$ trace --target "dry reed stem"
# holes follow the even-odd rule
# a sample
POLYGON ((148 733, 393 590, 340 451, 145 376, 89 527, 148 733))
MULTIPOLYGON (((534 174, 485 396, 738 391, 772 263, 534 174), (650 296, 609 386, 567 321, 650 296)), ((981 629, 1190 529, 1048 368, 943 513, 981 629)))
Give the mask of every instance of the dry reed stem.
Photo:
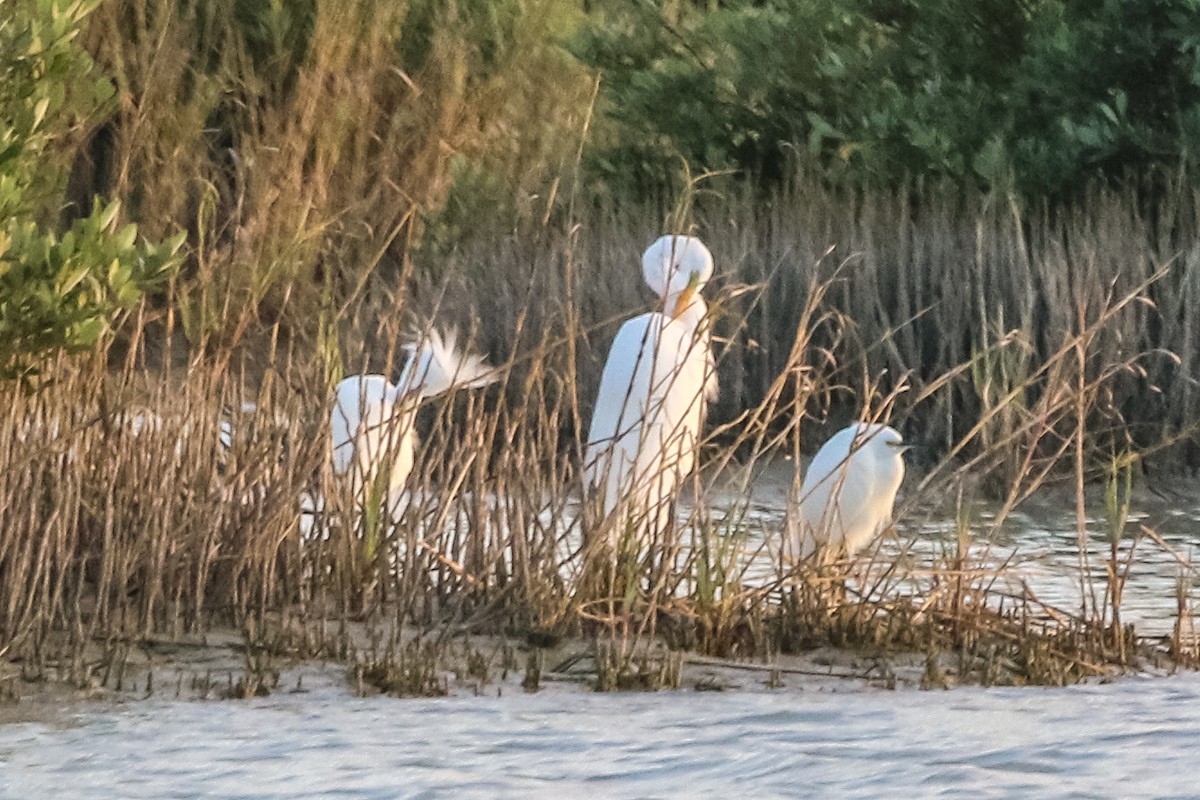
MULTIPOLYGON (((55 370, 58 379, 31 396, 7 391, 0 441, 0 503, 8 529, 0 541, 0 654, 34 663, 79 662, 83 644, 185 634, 286 612, 332 641, 342 620, 364 618, 429 629, 605 635, 611 676, 621 674, 660 636, 675 636, 704 652, 762 655, 820 640, 855 646, 956 649, 970 669, 992 657, 986 680, 999 680, 993 650, 1020 680, 1066 680, 1137 659, 1118 623, 1120 592, 1075 614, 1043 607, 1031 593, 1009 594, 996 585, 1001 569, 960 560, 911 570, 909 553, 819 575, 782 558, 781 530, 745 517, 756 467, 782 450, 798 457, 816 443, 821 426, 864 413, 899 424, 909 437, 948 440, 948 457, 908 490, 903 516, 988 473, 1001 475, 1002 518, 1046 481, 1071 473, 1081 494, 1104 448, 1095 436, 1146 438, 1145 421, 1115 410, 1130 381, 1154 374, 1149 353, 1169 344, 1146 339, 1147 297, 1181 278, 1141 251, 1136 274, 1102 274, 1114 264, 1102 244, 1128 255, 1134 235, 1108 240, 1102 222, 1120 214, 1122 199, 1102 196, 1094 222, 1068 215, 1061 231, 1085 266, 1052 263, 1063 244, 1044 220, 1018 226, 984 206, 971 224, 956 223, 959 208, 937 196, 927 196, 919 218, 892 196, 867 196, 847 229, 835 203, 759 212, 735 199, 726 210, 738 227, 698 212, 726 276, 713 307, 724 395, 700 450, 706 467, 689 480, 689 511, 598 589, 590 585, 579 500, 580 438, 612 323, 641 308, 630 242, 651 239, 646 221, 601 214, 563 232, 544 229, 527 239, 464 243, 435 277, 415 261, 398 286, 356 285, 333 315, 338 362, 395 373, 396 343, 419 303, 440 326, 476 332, 475 344, 503 366, 501 383, 481 392, 457 392, 431 403, 417 417, 423 444, 410 480, 411 500, 396 520, 381 518, 380 545, 371 558, 345 510, 354 506, 328 468, 329 362, 276 323, 259 339, 271 345, 254 359, 192 350, 182 364, 157 356, 179 351, 177 323, 135 314, 122 347, 55 370), (1026 286, 1036 277, 1077 300, 1070 320, 1053 304, 1030 338, 1028 372, 1002 394, 978 395, 969 364, 980 358, 927 326, 972 332, 994 302, 1028 312, 1026 286), (974 313, 957 329, 959 297, 931 298, 931 286, 974 286, 974 313), (301 543, 303 497, 324 499, 315 541, 301 543), (827 243, 845 233, 849 244, 876 247, 830 267, 827 243), (926 253, 920 267, 889 262, 897 216, 905 256, 926 253), (232 446, 218 443, 224 411, 256 405, 232 418, 232 446), (982 275, 954 271, 966 246, 982 275), (1010 286, 999 263, 1026 264, 1010 286), (906 287, 886 303, 884 285, 906 287)), ((229 288, 217 305, 232 308, 237 291, 229 288)), ((992 353, 1010 346, 1011 339, 987 340, 992 353)), ((1164 387, 1177 398, 1189 397, 1173 380, 1164 387)), ((1114 579, 1130 574, 1114 558, 1114 579)))

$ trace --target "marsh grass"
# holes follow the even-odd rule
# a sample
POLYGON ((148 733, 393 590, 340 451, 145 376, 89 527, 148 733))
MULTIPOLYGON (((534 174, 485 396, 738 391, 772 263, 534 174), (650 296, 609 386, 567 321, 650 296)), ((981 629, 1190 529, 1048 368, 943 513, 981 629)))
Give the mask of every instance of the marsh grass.
MULTIPOLYGON (((437 239, 433 215, 445 206, 456 180, 494 198, 488 179, 522 198, 552 182, 547 170, 563 169, 594 102, 595 82, 553 43, 561 4, 536 0, 513 10, 347 0, 313 0, 294 4, 147 0, 114 0, 91 13, 82 41, 118 91, 113 113, 79 150, 72 184, 75 204, 88 209, 93 193, 118 199, 150 236, 181 229, 190 231, 191 257, 174 303, 189 346, 223 356, 274 322, 309 346, 334 332, 328 323, 379 280, 406 276, 413 266, 397 255, 424 235, 437 239)), ((513 214, 530 214, 518 201, 513 214)))
POLYGON ((440 669, 440 654, 435 643, 413 638, 406 644, 390 647, 385 650, 381 658, 371 658, 355 665, 353 671, 358 693, 362 695, 368 694, 368 687, 380 692, 396 696, 413 696, 428 697, 445 696, 450 692, 447 678, 440 669))
MULTIPOLYGON (((411 268, 386 289, 371 282, 337 313, 311 318, 327 330, 318 343, 291 335, 281 320, 254 332, 254 352, 180 345, 186 323, 149 305, 128 319, 121 344, 47 371, 54 378, 32 394, 5 387, 0 435, 0 655, 27 680, 121 683, 128 650, 158 637, 176 639, 224 627, 245 631, 245 676, 226 688, 242 697, 272 688, 280 659, 329 658, 345 661, 359 690, 429 696, 449 691, 449 674, 483 687, 497 662, 453 644, 466 635, 487 634, 523 641, 593 640, 594 684, 601 689, 677 687, 682 648, 710 657, 764 659, 826 645, 876 654, 926 653, 926 683, 1063 683, 1134 667, 1154 654, 1119 614, 1139 548, 1166 544, 1128 529, 1130 488, 1139 463, 1186 464, 1195 402, 1183 294, 1197 273, 1196 250, 1174 250, 1190 222, 1142 219, 1127 199, 1098 190, 1087 209, 1038 216, 1000 202, 924 190, 841 198, 801 185, 765 205, 728 193, 719 207, 696 200, 693 218, 722 265, 711 293, 722 392, 674 524, 646 546, 612 558, 587 545, 602 524, 579 500, 581 438, 614 326, 649 303, 636 277, 636 245, 659 233, 654 215, 585 210, 563 230, 550 218, 521 235, 463 240, 453 251, 413 252, 411 268), (986 527, 961 521, 953 546, 940 557, 884 550, 858 563, 795 563, 783 543, 787 527, 751 514, 757 474, 780 453, 799 461, 826 432, 858 414, 893 421, 911 439, 941 443, 941 458, 911 477, 898 513, 907 519, 943 514, 949 498, 982 491, 1000 499, 999 511, 986 527), (417 417, 422 440, 405 502, 394 516, 370 502, 365 513, 328 461, 331 382, 341 374, 367 369, 398 373, 399 341, 418 309, 490 357, 502 379, 484 390, 456 391, 429 403, 417 417), (1015 508, 1048 483, 1066 481, 1078 496, 1081 608, 1060 610, 1041 603, 985 544, 1015 508), (1085 488, 1107 479, 1108 559, 1103 590, 1094 587, 1085 488), (372 647, 350 646, 346 630, 357 623, 391 631, 372 647)), ((1195 658, 1186 580, 1181 579, 1178 628, 1169 654, 1183 664, 1195 658)), ((524 668, 530 687, 540 684, 542 664, 530 655, 524 668)), ((227 288, 216 308, 240 308, 239 291, 227 288)))

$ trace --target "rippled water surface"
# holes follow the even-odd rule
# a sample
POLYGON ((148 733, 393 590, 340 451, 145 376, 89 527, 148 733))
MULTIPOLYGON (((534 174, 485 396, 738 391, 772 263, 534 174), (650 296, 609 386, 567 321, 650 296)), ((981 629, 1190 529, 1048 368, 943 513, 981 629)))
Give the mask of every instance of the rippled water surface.
POLYGON ((60 722, 0 726, 0 798, 210 798, 777 797, 1196 797, 1200 792, 1194 749, 1200 738, 1200 677, 1186 675, 1059 689, 963 689, 929 692, 765 692, 596 695, 582 692, 432 700, 359 699, 333 689, 246 702, 152 702, 80 713, 60 722))

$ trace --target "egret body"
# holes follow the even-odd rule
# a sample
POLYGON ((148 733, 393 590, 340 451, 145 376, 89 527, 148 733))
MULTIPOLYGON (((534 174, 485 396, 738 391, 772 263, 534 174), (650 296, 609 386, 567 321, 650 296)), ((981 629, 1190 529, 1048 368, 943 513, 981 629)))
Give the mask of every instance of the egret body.
POLYGON ((662 531, 668 523, 679 486, 693 469, 707 403, 716 398, 717 384, 707 322, 707 306, 699 293, 713 273, 713 258, 707 247, 697 237, 672 235, 660 237, 643 253, 643 278, 659 299, 660 309, 634 317, 623 324, 612 343, 602 375, 588 437, 585 461, 585 484, 599 497, 604 515, 619 524, 610 527, 609 545, 616 548, 625 523, 639 531, 662 531))
POLYGON ((822 446, 810 464, 800 491, 799 528, 796 554, 805 558, 819 548, 852 556, 873 541, 888 525, 905 468, 902 453, 907 449, 900 434, 893 428, 879 424, 856 423, 839 431, 822 446))
POLYGON ((397 382, 392 385, 384 375, 372 374, 347 377, 337 385, 331 420, 332 459, 335 474, 349 480, 352 497, 364 504, 374 492, 379 492, 393 518, 398 513, 406 482, 413 465, 416 437, 414 428, 417 412, 422 401, 455 387, 466 388, 485 386, 498 378, 479 356, 462 354, 456 350, 453 337, 442 338, 437 331, 432 331, 420 344, 407 347, 409 356, 397 382))

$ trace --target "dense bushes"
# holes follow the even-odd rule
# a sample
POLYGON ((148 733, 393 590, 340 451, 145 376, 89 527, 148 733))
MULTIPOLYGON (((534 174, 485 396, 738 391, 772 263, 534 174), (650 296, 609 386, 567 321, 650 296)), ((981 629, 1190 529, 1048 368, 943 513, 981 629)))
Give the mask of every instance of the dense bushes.
MULTIPOLYGON (((153 301, 173 311, 192 353, 230 352, 281 321, 289 343, 314 350, 332 375, 376 335, 361 309, 405 307, 415 286, 436 286, 456 250, 513 234, 537 240, 552 223, 570 229, 587 209, 628 211, 673 193, 680 174, 731 168, 740 180, 721 203, 752 185, 766 215, 788 213, 769 204, 822 188, 851 212, 864 185, 891 199, 916 183, 981 199, 988 189, 1017 187, 1027 198, 1079 199, 1092 180, 1138 172, 1137 192, 1157 198, 1167 177, 1182 190, 1200 132, 1200 41, 1195 0, 986 0, 977 3, 919 0, 502 0, 493 3, 300 0, 108 0, 60 16, 42 67, 21 55, 19 28, 6 24, 4 103, 14 109, 0 170, 12 175, 1 201, 9 238, 4 308, 7 344, 16 321, 42 333, 20 346, 34 353, 90 341, 119 309, 169 273, 169 252, 133 246, 129 220, 154 241, 187 230, 187 261, 168 292, 153 301), (81 48, 69 34, 82 25, 81 48), (105 248, 83 244, 104 235, 105 248)), ((22 0, 17 17, 48 13, 66 0, 22 0)), ((1041 202, 1016 203, 1029 230, 1041 202)), ((698 201, 698 219, 719 219, 711 198, 698 201)), ((658 213, 636 212, 647 218, 647 240, 664 222, 658 213)), ((1149 219, 1186 218, 1188 203, 1149 219)))
POLYGON ((1007 185, 1010 178, 1025 195, 1063 197, 1076 193, 1091 178, 1118 176, 1190 160, 1200 139, 1200 9, 1194 0, 988 0, 979 4, 940 0, 779 0, 722 2, 714 8, 674 3, 633 3, 609 0, 574 41, 575 52, 606 75, 605 109, 616 129, 595 157, 595 167, 612 180, 655 184, 670 180, 680 158, 709 169, 737 168, 768 182, 787 175, 795 154, 819 160, 831 178, 870 179, 894 184, 914 176, 937 175, 984 185, 1007 185))

